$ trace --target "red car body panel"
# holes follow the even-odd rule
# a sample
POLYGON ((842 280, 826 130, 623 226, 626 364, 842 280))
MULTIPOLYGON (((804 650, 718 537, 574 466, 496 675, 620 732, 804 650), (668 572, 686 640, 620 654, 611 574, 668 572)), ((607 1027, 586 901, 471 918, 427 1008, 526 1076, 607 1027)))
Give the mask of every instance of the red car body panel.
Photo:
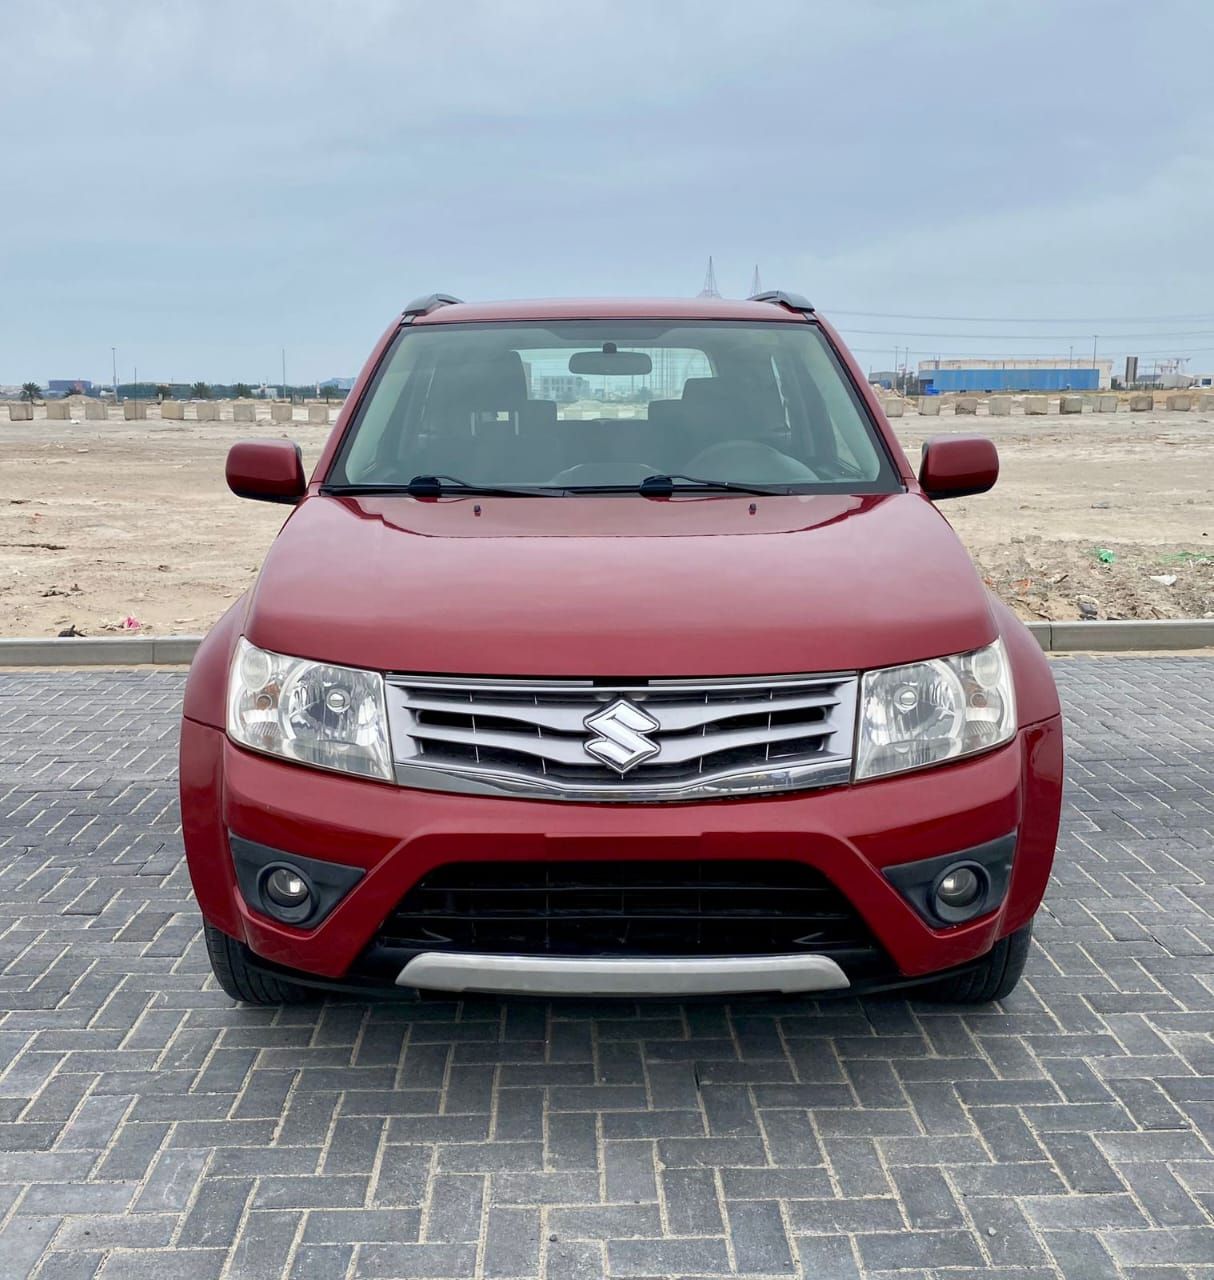
POLYGON ((444 863, 488 861, 788 858, 806 862, 826 874, 852 901, 905 975, 923 974, 972 960, 1032 916, 1045 890, 1057 835, 1057 810, 1051 801, 1061 782, 1062 738, 1057 717, 1022 729, 1014 742, 992 753, 938 770, 799 795, 696 805, 615 806, 481 798, 409 790, 314 771, 242 751, 216 729, 185 721, 182 750, 183 823, 195 890, 205 916, 269 961, 333 978, 342 976, 397 901, 425 873, 444 863), (1001 910, 971 923, 942 931, 930 929, 878 873, 881 868, 994 839, 1020 827, 1013 884, 1001 910), (369 869, 370 873, 317 929, 306 931, 281 925, 248 907, 237 892, 226 830, 297 853, 369 869))
POLYGON ((861 371, 829 324, 770 304, 716 300, 587 301, 448 305, 411 321, 418 324, 616 317, 815 323, 828 335, 879 432, 907 491, 871 496, 503 498, 332 497, 318 490, 403 320, 388 328, 355 383, 301 501, 274 542, 255 586, 220 619, 197 653, 186 689, 181 750, 182 822, 191 874, 204 917, 268 961, 325 978, 341 979, 394 905, 421 876, 445 863, 505 860, 794 859, 816 867, 846 894, 905 977, 927 974, 975 959, 1031 918, 1045 891, 1057 834, 1062 778, 1062 735, 1058 701, 1047 661, 1025 626, 986 591, 955 534, 925 495, 861 371), (859 784, 752 798, 676 804, 598 804, 482 797, 417 790, 303 767, 238 748, 224 733, 226 686, 233 648, 241 635, 267 650, 381 671, 474 676, 646 678, 849 672, 966 652, 1002 637, 1012 670, 1020 728, 1010 743, 972 759, 859 784), (999 909, 963 925, 932 929, 880 873, 882 868, 967 848, 1019 832, 1011 886, 999 909), (236 884, 228 832, 287 852, 365 869, 367 875, 311 930, 282 925, 246 904, 236 884))
POLYGON ((471 675, 661 677, 844 671, 899 663, 980 648, 998 635, 984 590, 962 545, 933 506, 917 494, 854 497, 811 496, 764 498, 755 508, 735 497, 536 499, 516 498, 307 497, 271 547, 249 605, 248 640, 270 651, 386 671, 462 673, 471 675))

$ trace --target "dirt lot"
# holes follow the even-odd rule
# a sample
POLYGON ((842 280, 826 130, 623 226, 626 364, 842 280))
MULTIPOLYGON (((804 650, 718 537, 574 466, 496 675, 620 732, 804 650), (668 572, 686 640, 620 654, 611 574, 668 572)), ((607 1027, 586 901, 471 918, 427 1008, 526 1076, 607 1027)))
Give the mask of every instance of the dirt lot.
MULTIPOLYGON (((237 500, 223 484, 223 458, 230 442, 248 434, 285 434, 278 424, 47 421, 40 407, 32 423, 0 421, 0 635, 51 636, 71 627, 93 636, 134 624, 152 634, 201 633, 248 584, 284 515, 282 508, 237 500)), ((1002 456, 1003 476, 992 494, 949 504, 945 508, 987 579, 1025 618, 1214 617, 1214 414, 1204 412, 993 418, 920 418, 912 412, 893 423, 914 459, 927 435, 980 430, 994 437, 1002 456)), ((309 467, 317 455, 328 429, 296 421, 288 433, 301 444, 309 467)))

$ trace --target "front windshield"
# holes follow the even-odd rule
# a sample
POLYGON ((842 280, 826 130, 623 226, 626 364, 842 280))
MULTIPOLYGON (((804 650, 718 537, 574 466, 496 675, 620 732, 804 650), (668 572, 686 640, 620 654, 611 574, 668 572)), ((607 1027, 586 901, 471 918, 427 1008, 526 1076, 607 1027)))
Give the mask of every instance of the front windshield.
POLYGON ((665 475, 773 488, 776 492, 892 492, 902 487, 878 436, 829 345, 815 324, 610 320, 598 321, 417 325, 403 328, 348 433, 326 483, 330 486, 406 486, 418 476, 449 477, 472 485, 535 488, 554 493, 633 490, 648 477, 665 475))

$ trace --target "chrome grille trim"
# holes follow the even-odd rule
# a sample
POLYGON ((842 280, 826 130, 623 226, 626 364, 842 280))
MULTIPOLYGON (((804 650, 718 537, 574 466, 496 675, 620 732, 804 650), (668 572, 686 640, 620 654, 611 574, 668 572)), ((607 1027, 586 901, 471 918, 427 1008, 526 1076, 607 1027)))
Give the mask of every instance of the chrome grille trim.
POLYGON ((843 784, 850 781, 858 680, 852 673, 710 680, 660 680, 601 683, 590 680, 507 680, 388 675, 386 683, 396 780, 401 786, 471 794, 578 801, 647 803, 756 795, 843 784), (594 734, 585 721, 621 698, 629 700, 660 725, 649 735, 661 751, 620 776, 584 749, 594 734))

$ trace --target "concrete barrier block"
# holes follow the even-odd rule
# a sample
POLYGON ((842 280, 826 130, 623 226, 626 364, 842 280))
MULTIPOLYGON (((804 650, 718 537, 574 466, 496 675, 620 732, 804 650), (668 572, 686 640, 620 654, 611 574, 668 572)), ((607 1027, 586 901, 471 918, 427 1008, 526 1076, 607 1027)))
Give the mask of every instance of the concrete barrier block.
POLYGON ((1129 411, 1134 412, 1152 411, 1153 407, 1153 396, 1149 393, 1137 393, 1131 395, 1129 399, 1129 411))
POLYGON ((177 400, 166 400, 161 403, 160 410, 160 415, 163 420, 183 421, 185 417, 185 403, 177 400))
POLYGON ((233 422, 239 422, 250 423, 256 421, 256 406, 251 403, 246 403, 238 402, 233 404, 233 422))
POLYGON ((271 421, 277 423, 293 421, 294 405, 289 402, 273 402, 270 407, 271 421))
POLYGON ((1201 394, 1198 398, 1198 406, 1199 410, 1206 411, 1214 410, 1214 394, 1201 394))
POLYGON ((954 411, 956 415, 976 415, 978 407, 978 399, 975 397, 961 397, 955 402, 954 411))
POLYGON ((9 421, 32 421, 33 417, 33 405, 27 402, 10 402, 8 405, 9 421))
POLYGON ((904 414, 904 401, 900 398, 896 397, 888 398, 883 401, 883 408, 887 418, 901 418, 904 414))
POLYGON ((310 423, 319 423, 328 424, 329 420, 329 406, 313 404, 306 407, 308 411, 307 420, 310 423))
POLYGON ((1189 412, 1193 405, 1193 396, 1188 393, 1171 393, 1166 398, 1166 407, 1168 411, 1179 412, 1189 412))
POLYGON ((84 414, 85 420, 98 420, 103 421, 108 418, 108 407, 105 402, 93 401, 90 400, 85 403, 84 414))
POLYGON ((129 400, 123 401, 123 412, 124 420, 143 420, 147 418, 147 401, 129 400))
POLYGON ((1065 414, 1081 414, 1083 409, 1083 397, 1080 395, 1063 395, 1060 399, 1060 413, 1065 414))
POLYGON ((988 402, 988 411, 991 416, 1009 416, 1011 412, 1012 400, 1010 396, 999 395, 991 397, 988 402))
POLYGON ((47 418, 51 420, 69 420, 72 416, 70 403, 64 399, 57 401, 48 401, 46 406, 47 410, 47 418))
POLYGON ((941 399, 937 396, 922 396, 918 398, 917 407, 918 414, 922 416, 939 416, 941 408, 941 399))
POLYGON ((1100 394, 1096 399, 1096 411, 1104 413, 1113 413, 1117 412, 1119 405, 1118 395, 1114 394, 1100 394))
POLYGON ((1049 411, 1049 398, 1045 396, 1027 396, 1024 400, 1024 414, 1029 415, 1046 415, 1049 411))
POLYGON ((219 410, 216 402, 210 401, 199 401, 195 403, 195 410, 197 421, 216 421, 219 417, 219 410))

